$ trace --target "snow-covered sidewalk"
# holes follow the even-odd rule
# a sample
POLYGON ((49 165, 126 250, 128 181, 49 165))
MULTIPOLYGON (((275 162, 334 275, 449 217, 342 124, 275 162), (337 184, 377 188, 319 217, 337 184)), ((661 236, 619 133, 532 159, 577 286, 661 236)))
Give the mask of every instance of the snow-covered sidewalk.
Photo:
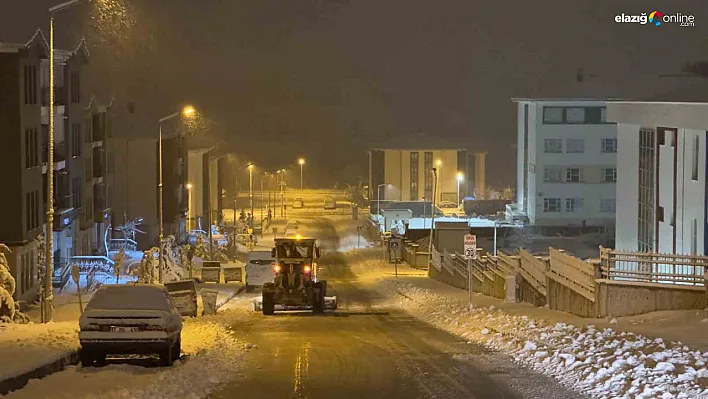
POLYGON ((378 288, 391 299, 391 305, 398 307, 435 326, 473 342, 477 342, 510 355, 516 361, 542 373, 553 376, 566 385, 580 392, 599 398, 690 398, 708 395, 708 355, 679 342, 666 342, 660 338, 650 339, 638 334, 618 330, 614 327, 603 328, 592 325, 577 326, 573 324, 520 314, 512 314, 493 305, 468 307, 465 291, 457 290, 465 296, 444 294, 430 287, 422 288, 424 278, 412 278, 408 280, 386 278, 379 281, 378 288))

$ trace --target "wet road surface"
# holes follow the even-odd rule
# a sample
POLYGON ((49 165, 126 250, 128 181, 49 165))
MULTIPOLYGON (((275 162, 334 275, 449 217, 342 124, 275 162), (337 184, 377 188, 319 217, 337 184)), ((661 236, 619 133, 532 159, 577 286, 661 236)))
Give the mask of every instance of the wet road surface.
MULTIPOLYGON (((342 255, 330 250, 337 247, 338 237, 331 223, 319 221, 315 224, 317 232, 307 234, 323 239, 321 245, 330 252, 319 261, 327 273, 330 294, 337 295, 339 310, 316 316, 309 312, 281 313, 266 317, 257 312, 250 315, 247 322, 232 327, 235 336, 258 346, 249 352, 249 358, 243 367, 242 374, 212 398, 388 398, 510 398, 525 397, 511 386, 534 384, 535 374, 508 377, 509 369, 496 367, 488 361, 490 352, 480 346, 466 343, 459 338, 418 321, 405 313, 384 307, 380 296, 357 281, 342 255)), ((544 397, 566 397, 550 395, 544 397)))

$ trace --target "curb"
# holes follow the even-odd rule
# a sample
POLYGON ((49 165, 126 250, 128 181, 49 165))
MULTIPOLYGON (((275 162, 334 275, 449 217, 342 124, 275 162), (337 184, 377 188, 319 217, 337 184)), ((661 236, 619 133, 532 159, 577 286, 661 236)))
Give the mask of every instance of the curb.
POLYGON ((11 378, 1 381, 0 382, 0 395, 5 395, 11 392, 22 388, 32 379, 37 379, 45 377, 56 372, 64 370, 67 366, 79 364, 79 351, 75 350, 66 354, 50 363, 41 366, 11 378))

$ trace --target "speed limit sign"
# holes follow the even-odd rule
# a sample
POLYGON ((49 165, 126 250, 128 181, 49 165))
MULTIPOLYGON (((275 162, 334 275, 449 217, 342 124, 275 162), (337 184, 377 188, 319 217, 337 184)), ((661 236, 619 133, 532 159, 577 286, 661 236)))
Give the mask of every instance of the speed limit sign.
POLYGON ((465 258, 469 258, 474 259, 477 257, 477 244, 476 235, 468 234, 464 236, 464 254, 465 258))

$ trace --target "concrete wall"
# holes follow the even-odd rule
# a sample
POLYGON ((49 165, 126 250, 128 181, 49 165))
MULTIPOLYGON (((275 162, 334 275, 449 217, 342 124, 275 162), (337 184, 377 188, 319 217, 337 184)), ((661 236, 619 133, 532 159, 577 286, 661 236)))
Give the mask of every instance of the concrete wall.
POLYGON ((704 309, 708 304, 706 297, 706 291, 704 287, 696 287, 675 285, 643 283, 603 280, 597 280, 597 287, 596 296, 597 310, 596 317, 621 316, 637 315, 662 310, 687 309, 704 309))
POLYGON ((596 312, 594 303, 566 286, 550 278, 548 278, 547 295, 549 309, 561 311, 577 315, 583 317, 595 317, 596 312))

